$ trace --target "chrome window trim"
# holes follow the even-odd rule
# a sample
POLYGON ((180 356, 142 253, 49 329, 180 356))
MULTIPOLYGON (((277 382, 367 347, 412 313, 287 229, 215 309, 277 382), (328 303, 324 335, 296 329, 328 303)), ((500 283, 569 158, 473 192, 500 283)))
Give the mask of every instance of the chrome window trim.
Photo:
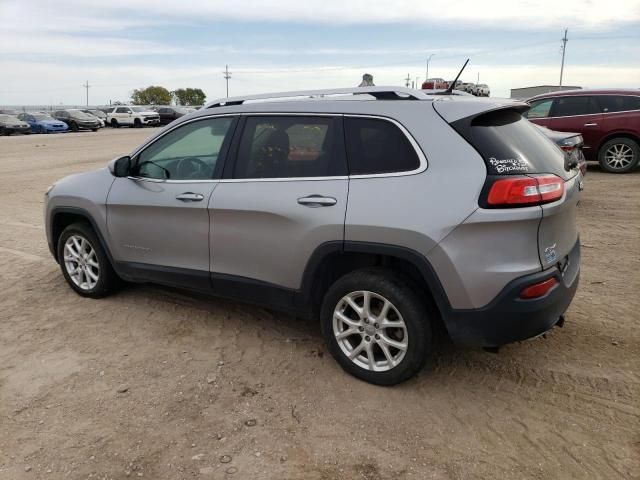
MULTIPOLYGON (((569 118, 589 116, 598 115, 607 115, 623 113, 640 112, 640 109, 636 109, 634 110, 628 110, 612 112, 601 112, 586 114, 572 115, 557 117, 559 116, 549 117, 535 117, 530 119, 527 117, 529 120, 548 119, 569 118)), ((591 97, 606 96, 615 96, 636 97, 640 97, 640 95, 630 94, 614 94, 611 93, 607 94, 595 94, 573 95, 561 95, 539 99, 535 99, 534 101, 538 101, 553 100, 561 98, 578 97, 593 96, 591 97)))
POLYGON ((131 158, 135 158, 145 149, 169 133, 182 126, 193 122, 212 118, 236 116, 304 116, 363 118, 369 118, 387 121, 399 128, 411 144, 419 159, 419 166, 415 170, 388 173, 308 177, 298 177, 225 179, 181 180, 161 179, 133 176, 127 176, 128 179, 139 181, 147 181, 157 183, 238 183, 271 182, 312 181, 343 180, 355 179, 378 178, 396 177, 414 175, 424 172, 428 167, 428 162, 424 153, 418 143, 405 126, 395 119, 379 115, 361 114, 326 113, 308 112, 238 112, 234 113, 215 114, 198 116, 174 126, 156 137, 150 139, 131 154, 131 158))

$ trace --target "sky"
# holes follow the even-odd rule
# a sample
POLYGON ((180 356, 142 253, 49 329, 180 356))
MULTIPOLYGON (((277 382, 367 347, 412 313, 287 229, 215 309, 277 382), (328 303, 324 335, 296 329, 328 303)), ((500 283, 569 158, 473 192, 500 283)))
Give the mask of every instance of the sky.
POLYGON ((426 0, 248 0, 110 0, 97 2, 82 0, 0 0, 0 105, 33 105, 84 104, 86 100, 85 80, 89 82, 89 104, 102 105, 114 101, 128 102, 131 90, 157 84, 171 90, 183 87, 203 88, 209 101, 225 96, 224 65, 232 72, 229 82, 229 96, 281 91, 358 86, 363 73, 373 74, 376 85, 404 85, 407 77, 420 83, 426 78, 427 58, 431 56, 428 76, 452 79, 467 58, 471 60, 460 80, 489 84, 493 96, 509 96, 511 88, 558 83, 561 59, 561 40, 565 28, 569 28, 563 84, 589 88, 612 87, 640 88, 640 0, 456 0, 451 2, 426 0))

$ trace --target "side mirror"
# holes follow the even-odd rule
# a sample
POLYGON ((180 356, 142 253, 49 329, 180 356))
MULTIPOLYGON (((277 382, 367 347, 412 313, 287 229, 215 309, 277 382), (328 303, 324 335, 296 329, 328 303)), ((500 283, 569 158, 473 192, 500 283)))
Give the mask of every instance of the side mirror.
POLYGON ((109 162, 108 167, 111 174, 116 177, 126 177, 130 175, 131 171, 131 157, 127 156, 124 156, 113 160, 109 162))

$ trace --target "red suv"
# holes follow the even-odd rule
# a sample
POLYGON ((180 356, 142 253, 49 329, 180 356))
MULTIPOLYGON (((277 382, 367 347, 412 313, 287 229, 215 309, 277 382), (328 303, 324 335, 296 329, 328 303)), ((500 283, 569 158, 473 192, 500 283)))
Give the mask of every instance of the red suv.
POLYGON ((640 90, 572 90, 539 95, 528 100, 531 108, 525 115, 530 121, 556 131, 577 132, 582 134, 584 141, 584 153, 587 160, 597 160, 605 171, 616 173, 626 173, 634 169, 640 159, 640 90))

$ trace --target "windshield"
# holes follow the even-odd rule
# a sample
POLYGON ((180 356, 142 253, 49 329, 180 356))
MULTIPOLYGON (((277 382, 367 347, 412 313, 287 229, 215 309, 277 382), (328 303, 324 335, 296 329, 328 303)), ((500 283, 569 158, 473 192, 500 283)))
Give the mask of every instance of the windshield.
POLYGON ((80 110, 69 110, 68 112, 74 117, 82 119, 93 119, 94 117, 80 110))
POLYGON ((99 118, 103 118, 107 115, 103 112, 99 110, 89 110, 89 114, 90 113, 99 118))
POLYGON ((150 108, 146 107, 130 107, 132 111, 137 112, 146 112, 150 111, 150 108))

